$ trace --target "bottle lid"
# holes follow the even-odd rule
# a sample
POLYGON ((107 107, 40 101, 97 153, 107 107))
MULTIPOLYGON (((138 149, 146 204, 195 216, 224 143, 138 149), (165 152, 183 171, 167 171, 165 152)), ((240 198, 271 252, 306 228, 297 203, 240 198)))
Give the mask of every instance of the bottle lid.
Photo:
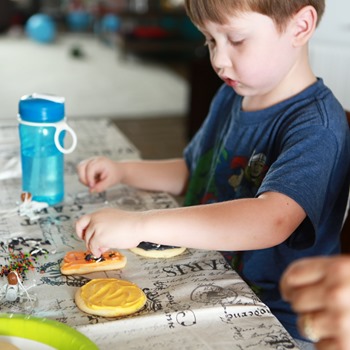
POLYGON ((34 94, 24 96, 20 99, 19 104, 19 116, 22 120, 30 122, 57 122, 65 118, 65 101, 64 97, 57 96, 48 94, 44 94, 32 93, 34 94))

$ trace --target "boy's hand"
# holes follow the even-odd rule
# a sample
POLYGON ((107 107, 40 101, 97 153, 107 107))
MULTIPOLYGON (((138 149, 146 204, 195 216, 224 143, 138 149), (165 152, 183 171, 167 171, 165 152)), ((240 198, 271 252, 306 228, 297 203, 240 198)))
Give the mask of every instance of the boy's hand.
POLYGON ((79 237, 85 241, 87 249, 90 250, 93 255, 97 257, 111 248, 120 249, 128 249, 136 247, 141 241, 138 237, 137 232, 142 232, 142 213, 138 212, 129 212, 113 208, 106 208, 96 212, 82 216, 76 223, 76 232, 79 237))
POLYGON ((118 169, 117 162, 111 160, 105 157, 94 157, 85 160, 79 163, 77 167, 77 171, 80 182, 89 187, 90 193, 97 192, 101 192, 112 186, 120 181, 121 175, 118 169))

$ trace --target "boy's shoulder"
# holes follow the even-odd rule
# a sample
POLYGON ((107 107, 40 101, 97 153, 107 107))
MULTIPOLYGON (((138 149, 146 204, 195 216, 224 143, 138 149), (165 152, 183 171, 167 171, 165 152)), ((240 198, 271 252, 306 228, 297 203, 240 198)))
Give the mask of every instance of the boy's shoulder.
MULTIPOLYGON (((307 100, 327 100, 332 101, 337 99, 332 92, 324 83, 323 78, 317 78, 317 81, 303 90, 298 93, 283 100, 278 103, 277 106, 281 104, 289 104, 307 100)), ((231 101, 234 100, 241 101, 244 97, 239 95, 229 86, 224 83, 219 88, 216 94, 216 100, 220 100, 220 102, 227 100, 231 101)))
POLYGON ((215 121, 227 118, 227 115, 235 116, 239 118, 244 117, 245 121, 259 120, 261 122, 267 122, 273 118, 284 118, 289 126, 292 119, 299 119, 299 123, 301 118, 304 118, 306 122, 310 122, 310 124, 327 125, 331 128, 333 124, 337 127, 344 122, 345 116, 344 109, 333 93, 324 83, 323 78, 317 78, 317 81, 300 92, 276 104, 265 109, 251 112, 246 112, 241 109, 243 97, 237 94, 232 88, 224 83, 218 90, 215 97, 212 102, 210 116, 216 116, 215 121))
POLYGON ((337 122, 337 115, 340 120, 343 119, 345 114, 342 106, 336 97, 331 90, 331 89, 326 86, 322 78, 317 78, 316 82, 295 96, 291 98, 290 102, 295 106, 293 107, 310 114, 314 114, 319 116, 322 123, 327 124, 333 122, 337 122))
POLYGON ((274 112, 286 114, 295 118, 303 117, 311 123, 309 124, 317 123, 321 125, 326 125, 343 120, 345 114, 342 106, 333 93, 324 83, 323 78, 317 78, 317 81, 295 95, 282 101, 271 108, 274 112))

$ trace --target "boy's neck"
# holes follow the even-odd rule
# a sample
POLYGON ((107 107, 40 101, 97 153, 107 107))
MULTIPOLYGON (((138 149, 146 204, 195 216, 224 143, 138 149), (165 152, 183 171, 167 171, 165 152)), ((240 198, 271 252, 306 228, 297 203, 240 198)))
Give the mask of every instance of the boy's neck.
POLYGON ((269 92, 263 95, 249 96, 244 96, 242 103, 242 111, 256 111, 265 109, 284 101, 298 94, 316 82, 317 79, 312 70, 309 63, 308 53, 306 49, 305 52, 301 55, 301 59, 295 64, 293 68, 288 74, 280 83, 279 85, 269 92))

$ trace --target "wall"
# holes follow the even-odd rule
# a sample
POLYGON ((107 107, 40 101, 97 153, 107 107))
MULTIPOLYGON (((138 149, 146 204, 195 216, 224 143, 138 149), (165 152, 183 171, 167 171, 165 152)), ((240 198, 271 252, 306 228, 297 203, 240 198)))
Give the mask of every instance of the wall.
POLYGON ((316 75, 323 78, 327 86, 331 88, 346 110, 350 110, 350 70, 349 66, 350 60, 350 0, 326 0, 326 11, 318 28, 313 38, 310 43, 310 52, 311 64, 316 75))

